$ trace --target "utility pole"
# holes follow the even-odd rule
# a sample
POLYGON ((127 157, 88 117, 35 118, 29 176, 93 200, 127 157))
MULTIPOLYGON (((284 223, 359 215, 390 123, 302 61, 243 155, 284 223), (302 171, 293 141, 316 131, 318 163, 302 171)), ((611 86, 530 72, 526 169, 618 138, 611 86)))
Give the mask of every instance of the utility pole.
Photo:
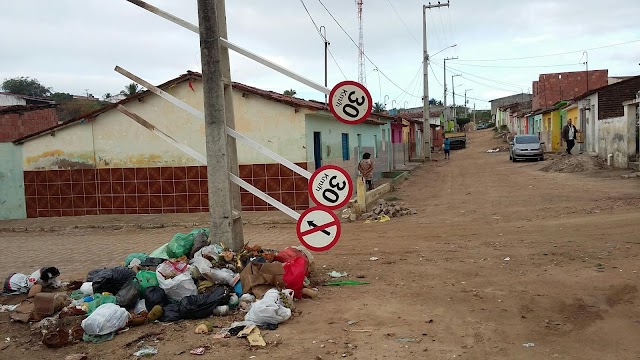
POLYGON ((589 82, 588 65, 588 53, 589 52, 585 51, 583 52, 583 56, 586 56, 585 62, 583 64, 585 65, 586 71, 586 82, 587 90, 585 91, 589 91, 589 82))
POLYGON ((467 109, 467 102, 468 104, 467 97, 467 93, 468 91, 472 91, 474 89, 465 89, 464 102, 464 108, 465 116, 466 118, 468 114, 467 109))
POLYGON ((429 118, 430 114, 429 109, 430 108, 429 99, 428 74, 429 58, 427 46, 427 18, 426 13, 427 9, 443 7, 449 7, 449 1, 445 4, 429 5, 423 5, 423 75, 424 79, 423 83, 424 87, 423 92, 423 127, 424 147, 423 152, 425 161, 431 161, 431 150, 430 127, 429 118))
MULTIPOLYGON (((320 32, 324 42, 324 86, 327 87, 328 79, 328 47, 330 43, 328 41, 326 37, 326 29, 325 25, 320 27, 320 32)), ((328 96, 329 95, 325 94, 325 105, 328 104, 328 96)))
POLYGON ((462 76, 459 74, 456 74, 452 75, 452 86, 453 104, 453 113, 454 123, 457 124, 457 112, 455 100, 455 91, 454 78, 458 76, 462 76))
POLYGON ((220 37, 227 38, 225 4, 225 0, 198 0, 198 9, 203 85, 205 124, 209 209, 211 221, 211 234, 213 242, 222 243, 224 246, 238 252, 244 245, 242 226, 242 220, 240 216, 240 193, 237 185, 232 185, 229 178, 229 173, 238 174, 237 154, 235 140, 227 137, 226 130, 227 126, 233 129, 234 125, 232 94, 230 79, 230 66, 228 50, 219 44, 220 37), (238 210, 238 215, 234 217, 234 208, 238 210))
POLYGON ((448 58, 444 58, 444 100, 444 106, 446 110, 447 102, 447 94, 446 75, 446 62, 447 60, 451 60, 458 59, 458 57, 446 57, 448 58))

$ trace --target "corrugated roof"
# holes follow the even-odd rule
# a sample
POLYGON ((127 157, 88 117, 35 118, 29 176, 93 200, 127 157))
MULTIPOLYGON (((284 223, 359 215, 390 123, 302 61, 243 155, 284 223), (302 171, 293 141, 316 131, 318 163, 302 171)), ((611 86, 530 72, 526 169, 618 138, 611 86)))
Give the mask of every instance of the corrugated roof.
POLYGON ((0 114, 13 113, 20 113, 39 110, 47 108, 54 108, 58 106, 57 104, 46 104, 42 105, 18 105, 4 106, 0 106, 0 114))
MULTIPOLYGON (((303 99, 253 87, 242 83, 233 82, 232 87, 237 90, 259 96, 269 100, 279 102, 295 108, 306 108, 317 111, 325 111, 329 112, 328 106, 321 102, 303 99)), ((86 120, 94 118, 101 114, 116 108, 116 107, 144 97, 151 94, 151 91, 145 90, 143 92, 133 95, 115 103, 109 104, 101 108, 77 117, 63 123, 23 137, 14 141, 17 144, 39 137, 86 120)), ((190 80, 202 80, 202 75, 197 72, 188 71, 180 76, 157 86, 159 89, 169 88, 185 81, 190 80)), ((394 116, 376 113, 372 113, 370 117, 364 123, 375 125, 383 125, 386 123, 379 120, 380 118, 390 120, 394 120, 394 116)))
POLYGON ((0 92, 0 94, 5 95, 13 96, 25 99, 26 100, 32 100, 46 102, 50 104, 54 104, 55 102, 56 101, 46 98, 39 97, 13 93, 7 92, 0 92))

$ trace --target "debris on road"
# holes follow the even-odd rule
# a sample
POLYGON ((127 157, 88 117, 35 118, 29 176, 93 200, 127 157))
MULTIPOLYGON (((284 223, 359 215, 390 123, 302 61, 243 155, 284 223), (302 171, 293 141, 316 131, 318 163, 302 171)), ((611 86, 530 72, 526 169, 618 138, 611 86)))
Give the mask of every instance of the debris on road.
POLYGON ((385 200, 381 200, 379 204, 374 207, 371 211, 361 215, 361 219, 369 221, 374 221, 376 220, 380 222, 387 221, 391 218, 406 216, 417 214, 417 211, 403 206, 403 204, 398 205, 392 202, 386 202, 385 200))
POLYGON ((334 281, 325 283, 324 286, 349 286, 362 285, 369 284, 369 282, 365 282, 349 280, 345 280, 341 281, 334 281))
POLYGON ((522 344, 523 347, 527 347, 528 348, 533 347, 536 345, 533 343, 526 343, 522 344))
MULTIPOLYGON (((313 255, 304 247, 288 247, 281 251, 263 249, 258 245, 245 245, 240 252, 233 252, 218 244, 209 244, 209 229, 196 229, 187 234, 175 234, 171 240, 151 253, 135 253, 128 255, 120 266, 95 269, 89 272, 85 281, 74 282, 74 290, 60 287, 57 278, 60 273, 55 267, 43 267, 31 275, 11 274, 5 282, 4 292, 8 294, 25 294, 31 291, 34 295, 17 305, 1 305, 0 312, 11 312, 11 318, 23 322, 39 322, 31 328, 43 332, 42 343, 49 347, 59 348, 81 340, 96 343, 108 341, 133 326, 138 326, 157 321, 169 323, 181 320, 208 318, 212 316, 245 315, 243 324, 217 334, 213 338, 224 338, 244 330, 251 346, 267 346, 258 329, 272 330, 290 318, 295 307, 294 299, 317 297, 318 289, 312 287, 308 277, 313 264, 313 255), (68 330, 61 320, 68 317, 85 317, 77 319, 77 326, 68 330), (53 288, 55 292, 40 292, 43 287, 53 288)), ((213 330, 213 325, 206 320, 194 327, 195 334, 207 334, 213 330)), ((133 354, 138 357, 156 355, 159 349, 153 347, 144 347, 133 354)), ((337 278, 348 276, 346 272, 332 271, 329 275, 337 278)), ((140 346, 149 333, 133 341, 140 346)))
POLYGON ((563 155, 558 159, 553 161, 548 165, 542 168, 541 170, 547 172, 574 173, 608 169, 609 167, 601 160, 595 157, 584 155, 563 155))
POLYGON ((348 276, 348 273, 344 272, 341 272, 333 271, 329 273, 326 274, 329 275, 330 277, 337 278, 344 277, 348 276))
POLYGON ((372 261, 376 261, 380 259, 377 257, 372 257, 368 260, 372 261))

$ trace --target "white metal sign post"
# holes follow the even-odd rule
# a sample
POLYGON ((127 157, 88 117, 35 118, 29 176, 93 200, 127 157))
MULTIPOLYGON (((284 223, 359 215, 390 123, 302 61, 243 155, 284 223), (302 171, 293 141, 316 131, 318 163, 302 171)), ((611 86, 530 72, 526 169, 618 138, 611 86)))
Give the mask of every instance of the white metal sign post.
POLYGON ((313 202, 324 207, 334 210, 342 207, 348 203, 353 193, 353 187, 350 175, 342 168, 334 165, 326 165, 316 170, 309 180, 309 184, 308 188, 309 194, 313 202))
POLYGON ((313 251, 326 251, 332 248, 337 242, 340 236, 341 230, 341 225, 339 220, 335 214, 329 209, 324 207, 319 206, 308 209, 298 219, 296 230, 299 239, 304 246, 313 251))
POLYGON ((332 90, 329 95, 329 109, 336 119, 346 124, 358 124, 364 122, 370 115, 372 111, 372 98, 368 90, 362 84, 352 81, 344 81, 337 84, 332 90))

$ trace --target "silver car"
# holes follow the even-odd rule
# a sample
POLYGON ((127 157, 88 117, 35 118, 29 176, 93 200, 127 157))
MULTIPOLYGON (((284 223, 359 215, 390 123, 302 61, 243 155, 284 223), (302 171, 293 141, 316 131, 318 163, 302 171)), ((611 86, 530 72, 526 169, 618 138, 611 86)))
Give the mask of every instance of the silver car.
POLYGON ((535 159, 539 161, 544 161, 544 150, 543 146, 545 143, 540 141, 536 135, 516 135, 513 140, 514 141, 509 142, 510 146, 510 159, 514 162, 521 159, 535 159))

